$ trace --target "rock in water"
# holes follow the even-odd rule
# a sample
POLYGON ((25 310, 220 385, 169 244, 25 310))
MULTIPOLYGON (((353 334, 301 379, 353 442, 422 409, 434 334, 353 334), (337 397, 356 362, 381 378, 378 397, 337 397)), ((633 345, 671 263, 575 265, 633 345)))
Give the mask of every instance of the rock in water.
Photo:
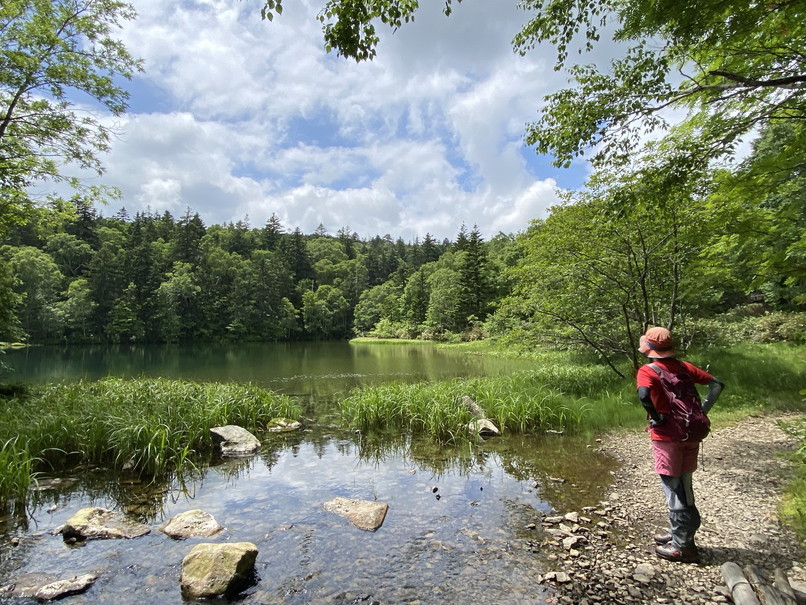
POLYGON ((96 507, 81 509, 72 517, 68 521, 61 530, 64 540, 75 539, 81 541, 95 538, 99 539, 120 538, 132 539, 148 534, 151 529, 147 526, 130 520, 122 513, 96 507))
POLYGON ((213 516, 198 509, 193 509, 176 515, 160 528, 162 532, 171 537, 177 539, 184 539, 193 536, 200 536, 209 537, 225 529, 215 520, 213 516))
POLYGON ((267 424, 266 428, 267 432, 276 433, 288 432, 298 430, 302 426, 300 422, 285 418, 274 418, 267 424))
POLYGON ((500 432, 493 422, 485 418, 483 419, 477 419, 468 424, 468 430, 472 433, 477 434, 482 437, 489 437, 498 436, 500 432))
POLYGON ((214 427, 210 429, 213 438, 219 446, 222 456, 242 456, 252 454, 261 447, 261 443, 257 438, 244 428, 234 425, 227 425, 220 427, 214 427))
POLYGON ((182 561, 181 590, 184 597, 194 599, 219 596, 226 594, 236 594, 256 581, 255 570, 255 563, 258 551, 254 544, 247 542, 235 543, 214 544, 206 543, 196 545, 182 561))
POLYGON ((83 593, 94 584, 97 579, 97 575, 87 574, 64 579, 60 579, 50 574, 24 574, 16 579, 15 583, 4 587, 0 587, 0 595, 27 598, 33 598, 40 601, 47 601, 59 599, 69 596, 83 593))
POLYGON ((324 504, 325 510, 338 514, 346 518, 359 528, 368 531, 376 531, 383 523, 388 509, 388 505, 383 503, 338 497, 324 504))

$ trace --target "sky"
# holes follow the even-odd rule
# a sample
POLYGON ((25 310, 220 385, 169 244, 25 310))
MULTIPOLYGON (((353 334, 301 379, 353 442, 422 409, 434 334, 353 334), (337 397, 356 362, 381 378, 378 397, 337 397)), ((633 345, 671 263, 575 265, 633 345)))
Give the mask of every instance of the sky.
POLYGON ((189 208, 209 225, 248 220, 251 227, 262 227, 274 212, 288 231, 314 232, 320 224, 332 235, 344 227, 364 238, 388 235, 411 242, 426 235, 454 240, 461 226, 477 226, 485 238, 524 231, 531 220, 547 216, 547 209, 558 202, 558 190, 580 188, 589 170, 583 161, 561 170, 523 143, 526 124, 537 119, 543 96, 567 84, 566 76, 553 70, 555 52, 550 48, 535 50, 523 57, 512 51, 511 39, 530 16, 512 1, 462 0, 449 18, 442 14, 443 1, 425 0, 414 21, 394 33, 379 24, 381 41, 374 61, 358 63, 325 51, 318 15, 322 2, 286 0, 283 14, 272 22, 260 20, 261 0, 132 0, 138 19, 125 23, 119 35, 131 53, 144 60, 144 72, 124 84, 131 94, 128 113, 108 120, 116 133, 110 152, 102 157, 107 172, 97 181, 120 188, 123 198, 100 210, 108 217, 124 206, 130 215, 146 209, 180 218, 189 208))

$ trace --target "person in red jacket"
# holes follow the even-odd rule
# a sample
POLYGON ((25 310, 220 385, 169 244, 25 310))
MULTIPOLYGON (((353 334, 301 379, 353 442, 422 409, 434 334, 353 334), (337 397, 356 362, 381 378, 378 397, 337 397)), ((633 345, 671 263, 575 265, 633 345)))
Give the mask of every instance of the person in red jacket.
POLYGON ((689 423, 680 419, 680 408, 692 410, 707 422, 705 415, 716 402, 724 384, 712 375, 688 362, 679 360, 672 335, 665 327, 652 327, 640 338, 639 351, 652 361, 638 369, 636 380, 638 397, 648 416, 655 471, 660 476, 669 511, 670 530, 654 535, 657 556, 670 561, 698 562, 699 555, 694 539, 701 522, 693 494, 692 475, 697 466, 700 439, 708 430, 707 425, 702 432, 687 432, 689 423), (694 384, 708 385, 708 392, 702 404, 694 384))

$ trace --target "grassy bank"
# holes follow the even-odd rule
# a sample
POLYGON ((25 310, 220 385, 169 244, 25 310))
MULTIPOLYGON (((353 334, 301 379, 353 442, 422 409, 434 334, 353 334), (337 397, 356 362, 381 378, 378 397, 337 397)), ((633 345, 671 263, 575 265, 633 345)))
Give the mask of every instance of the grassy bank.
MULTIPOLYGON (((632 373, 627 365, 620 369, 630 378, 622 379, 607 367, 584 355, 558 352, 518 352, 496 350, 487 343, 450 346, 465 353, 529 356, 535 358, 535 369, 507 376, 413 384, 389 384, 355 390, 341 402, 341 412, 348 423, 363 430, 382 429, 424 431, 439 439, 449 440, 462 435, 472 415, 460 400, 465 395, 472 397, 501 429, 507 431, 540 431, 589 432, 620 427, 639 427, 645 424, 644 413, 637 401, 632 373)), ((806 383, 806 372, 802 361, 806 346, 776 345, 744 345, 723 349, 714 348, 691 352, 687 359, 713 373, 726 383, 727 387, 712 414, 716 423, 767 410, 796 410, 802 407, 800 391, 806 383)))
POLYGON ((36 471, 78 463, 101 464, 149 475, 156 475, 191 463, 196 455, 209 454, 212 446, 209 428, 216 426, 236 424, 252 430, 260 430, 274 417, 298 417, 301 411, 295 400, 250 385, 199 383, 158 379, 127 380, 110 378, 94 382, 77 382, 44 386, 28 393, 3 400, 0 412, 0 500, 24 495, 36 471))

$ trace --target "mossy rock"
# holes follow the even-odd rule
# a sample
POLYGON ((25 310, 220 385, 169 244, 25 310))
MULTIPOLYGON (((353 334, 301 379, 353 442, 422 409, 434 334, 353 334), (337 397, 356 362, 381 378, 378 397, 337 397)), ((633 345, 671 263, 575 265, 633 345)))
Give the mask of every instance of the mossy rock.
POLYGON ((267 432, 275 433, 290 432, 301 428, 301 422, 286 418, 273 418, 267 423, 266 428, 267 432))

